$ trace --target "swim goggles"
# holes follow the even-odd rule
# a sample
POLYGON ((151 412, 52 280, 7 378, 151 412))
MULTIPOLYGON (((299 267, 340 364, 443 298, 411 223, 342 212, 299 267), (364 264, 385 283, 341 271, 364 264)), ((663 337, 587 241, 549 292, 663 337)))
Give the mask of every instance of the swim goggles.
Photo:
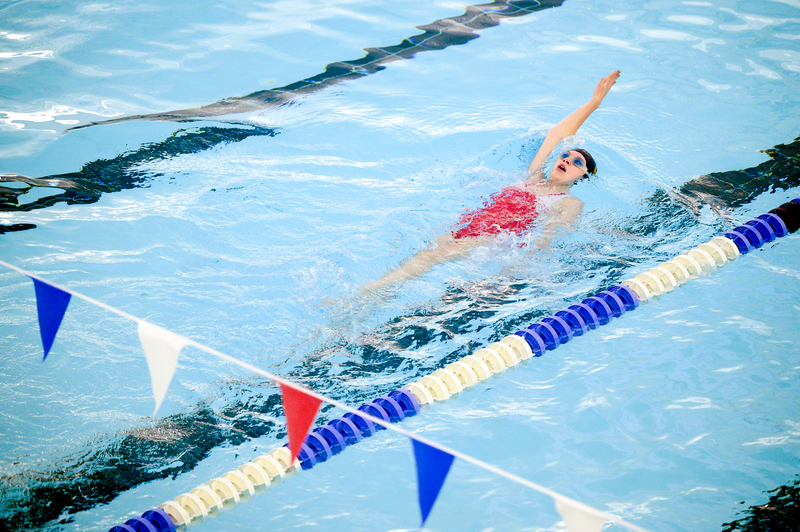
MULTIPOLYGON (((574 166, 586 172, 588 171, 586 164, 583 158, 575 156, 577 157, 572 158, 571 161, 574 166)), ((570 159, 571 156, 569 152, 562 152, 559 157, 561 159, 570 159)))

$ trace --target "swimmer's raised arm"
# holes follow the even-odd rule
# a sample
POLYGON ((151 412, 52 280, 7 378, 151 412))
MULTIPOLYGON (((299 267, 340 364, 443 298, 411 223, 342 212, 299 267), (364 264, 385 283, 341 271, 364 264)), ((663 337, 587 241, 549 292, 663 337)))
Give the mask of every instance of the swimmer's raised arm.
POLYGON ((616 82, 620 74, 620 70, 616 70, 600 80, 594 90, 593 96, 588 102, 571 113, 549 131, 545 139, 528 167, 528 173, 530 177, 535 177, 538 169, 542 166, 550 154, 565 137, 575 134, 587 118, 598 108, 605 97, 616 82))

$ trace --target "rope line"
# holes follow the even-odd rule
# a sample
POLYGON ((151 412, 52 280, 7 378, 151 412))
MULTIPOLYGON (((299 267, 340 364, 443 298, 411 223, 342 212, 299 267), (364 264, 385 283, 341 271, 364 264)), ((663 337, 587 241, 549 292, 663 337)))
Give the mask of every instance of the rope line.
MULTIPOLYGON (((238 503, 248 501, 258 492, 264 491, 278 477, 276 484, 301 469, 308 469, 317 463, 321 451, 314 451, 307 438, 300 456, 292 465, 289 450, 284 446, 241 467, 194 489, 191 493, 178 496, 184 504, 168 501, 123 524, 114 526, 109 532, 182 532, 196 522, 202 522, 207 517, 216 517, 220 511, 235 507, 238 503), (261 481, 269 478, 269 484, 261 481), (306 460, 301 462, 304 452, 306 460)), ((390 404, 384 397, 356 408, 277 376, 257 367, 176 333, 172 333, 184 342, 209 354, 344 410, 346 414, 329 424, 345 419, 344 426, 355 427, 358 441, 377 432, 376 425, 415 440, 553 498, 557 502, 564 503, 598 517, 618 523, 638 532, 648 531, 518 476, 419 435, 405 430, 390 422, 388 414, 380 405, 381 401, 390 404)), ((94 305, 132 321, 153 325, 128 313, 73 290, 51 282, 37 275, 1 260, 0 264, 19 273, 63 291, 94 305)), ((420 408, 412 396, 399 389, 395 395, 416 413, 420 408)), ((312 438, 312 445, 321 443, 319 438, 312 438)))

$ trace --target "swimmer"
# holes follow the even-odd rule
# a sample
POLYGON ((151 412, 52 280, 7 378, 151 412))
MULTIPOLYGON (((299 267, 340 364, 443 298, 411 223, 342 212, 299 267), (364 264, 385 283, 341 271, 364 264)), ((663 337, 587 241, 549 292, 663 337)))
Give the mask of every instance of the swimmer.
POLYGON ((500 232, 510 232, 520 235, 524 234, 539 216, 546 215, 546 221, 536 245, 541 248, 549 245, 552 238, 557 232, 566 230, 578 219, 583 207, 583 202, 569 193, 571 186, 588 175, 596 173, 596 163, 590 154, 582 149, 565 150, 560 155, 546 177, 544 166, 546 160, 563 139, 576 133, 585 120, 598 108, 619 77, 621 72, 617 70, 599 81, 590 100, 570 114, 550 130, 528 167, 528 178, 520 185, 510 186, 493 195, 483 208, 463 215, 452 232, 438 237, 434 246, 418 253, 399 267, 376 281, 365 286, 367 291, 420 276, 436 265, 460 258, 476 245, 488 243, 500 232))

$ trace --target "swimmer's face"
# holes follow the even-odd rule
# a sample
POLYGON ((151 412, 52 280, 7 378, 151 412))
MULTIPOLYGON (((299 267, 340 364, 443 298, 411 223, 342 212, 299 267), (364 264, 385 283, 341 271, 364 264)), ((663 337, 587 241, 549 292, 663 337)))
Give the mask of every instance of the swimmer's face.
POLYGON ((572 185, 586 175, 587 171, 587 164, 585 159, 582 154, 572 149, 571 151, 562 153, 556 161, 549 174, 549 181, 556 184, 561 184, 572 185))

